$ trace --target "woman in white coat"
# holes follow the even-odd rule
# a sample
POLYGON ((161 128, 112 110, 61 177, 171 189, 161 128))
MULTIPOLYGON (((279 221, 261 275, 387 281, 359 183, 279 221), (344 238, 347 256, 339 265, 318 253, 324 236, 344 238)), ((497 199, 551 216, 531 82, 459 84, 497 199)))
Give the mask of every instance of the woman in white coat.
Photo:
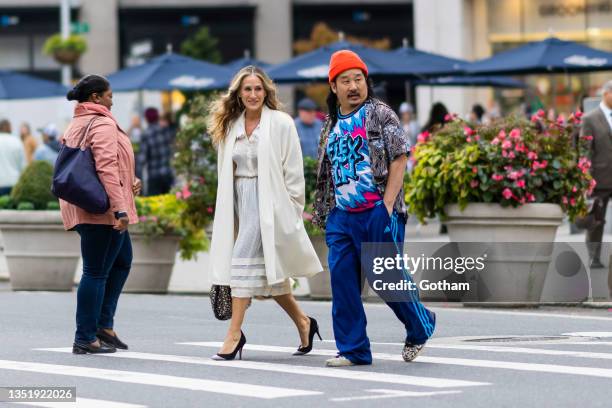
POLYGON ((240 70, 232 80, 229 90, 212 105, 208 129, 218 150, 218 186, 210 254, 212 283, 220 285, 229 285, 232 293, 232 318, 223 346, 213 358, 231 360, 240 352, 247 340, 241 330, 246 310, 253 297, 272 297, 285 311, 297 326, 301 344, 294 355, 302 355, 311 351, 314 335, 319 334, 317 321, 303 313, 292 294, 289 278, 309 277, 323 270, 304 228, 302 214, 305 202, 305 188, 302 157, 298 135, 292 118, 280 110, 274 84, 260 68, 249 66, 240 70))

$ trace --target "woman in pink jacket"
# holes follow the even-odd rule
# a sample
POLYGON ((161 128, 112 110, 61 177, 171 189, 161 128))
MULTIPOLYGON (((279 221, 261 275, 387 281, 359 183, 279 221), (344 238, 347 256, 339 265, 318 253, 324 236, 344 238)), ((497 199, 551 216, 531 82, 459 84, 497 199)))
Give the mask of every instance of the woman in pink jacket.
POLYGON ((138 221, 134 198, 141 191, 141 183, 135 176, 135 162, 131 143, 127 135, 118 125, 110 110, 112 105, 112 92, 109 82, 101 76, 90 75, 83 78, 67 95, 67 100, 77 100, 73 118, 61 141, 69 147, 76 147, 83 133, 90 126, 85 142, 92 150, 98 176, 108 195, 110 208, 106 214, 92 214, 64 200, 60 200, 61 214, 66 230, 76 230, 81 238, 81 250, 83 261, 83 274, 77 291, 76 332, 72 352, 78 354, 115 352, 117 348, 128 349, 127 345, 120 341, 114 330, 114 317, 119 297, 130 270, 132 259, 132 248, 127 226, 138 221))

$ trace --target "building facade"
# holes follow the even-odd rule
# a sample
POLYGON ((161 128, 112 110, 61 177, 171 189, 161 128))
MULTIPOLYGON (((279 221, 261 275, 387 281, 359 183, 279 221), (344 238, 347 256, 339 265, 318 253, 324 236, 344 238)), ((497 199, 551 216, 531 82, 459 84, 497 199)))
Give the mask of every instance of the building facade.
MULTIPOLYGON (((470 60, 487 57, 492 53, 530 41, 544 38, 552 32, 559 37, 583 42, 598 48, 612 50, 612 0, 180 0, 72 0, 72 21, 84 23, 89 49, 80 62, 77 73, 96 72, 106 74, 165 51, 169 43, 177 51, 181 42, 205 25, 218 40, 223 62, 242 56, 244 50, 250 50, 256 58, 272 63, 279 63, 292 57, 294 41, 307 38, 315 23, 321 21, 350 35, 375 39, 388 38, 392 48, 401 46, 403 38, 417 48, 458 58, 470 60)), ((59 31, 59 0, 0 0, 0 69, 13 69, 59 80, 59 66, 49 57, 42 54, 42 45, 48 36, 59 31)), ((496 96, 520 100, 523 91, 494 91, 487 89, 420 87, 407 95, 416 104, 420 123, 425 123, 432 102, 442 100, 451 111, 465 115, 476 101, 486 106, 496 96)), ((531 76, 525 79, 532 85, 544 103, 569 108, 580 94, 592 94, 610 75, 595 74, 566 77, 561 76, 531 76)), ((390 99, 396 106, 404 94, 403 84, 391 84, 390 99)), ((293 93, 285 88, 282 94, 288 100, 293 93)))

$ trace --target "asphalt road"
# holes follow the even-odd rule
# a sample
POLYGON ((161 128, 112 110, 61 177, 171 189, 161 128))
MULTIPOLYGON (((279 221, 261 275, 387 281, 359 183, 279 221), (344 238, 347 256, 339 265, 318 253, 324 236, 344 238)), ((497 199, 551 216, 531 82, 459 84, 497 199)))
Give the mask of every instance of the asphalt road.
MULTIPOLYGON (((402 327, 385 304, 367 304, 368 331, 374 354, 374 365, 344 368, 324 368, 324 360, 335 354, 331 324, 331 306, 329 302, 300 301, 304 310, 319 320, 324 341, 317 341, 312 355, 294 358, 291 354, 298 344, 298 336, 290 321, 273 301, 256 301, 248 311, 244 331, 248 341, 242 361, 216 362, 209 359, 223 339, 227 323, 214 320, 208 297, 135 295, 122 295, 116 320, 116 330, 131 349, 108 356, 75 356, 70 353, 74 327, 75 293, 14 293, 0 286, 0 386, 71 386, 77 389, 78 403, 34 404, 29 406, 131 408, 139 406, 154 407, 366 407, 384 404, 389 407, 612 407, 612 312, 606 309, 553 308, 501 310, 462 308, 455 305, 429 304, 437 314, 438 329, 422 355, 412 363, 402 362, 400 354, 403 340, 402 327)), ((0 406, 17 406, 1 402, 0 406)))

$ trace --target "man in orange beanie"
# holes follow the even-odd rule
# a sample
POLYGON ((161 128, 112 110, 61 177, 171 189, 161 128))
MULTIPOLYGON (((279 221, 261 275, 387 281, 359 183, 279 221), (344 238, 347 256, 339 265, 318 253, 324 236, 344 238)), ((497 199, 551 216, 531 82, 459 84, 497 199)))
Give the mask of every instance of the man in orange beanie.
MULTIPOLYGON (((374 97, 366 65, 356 53, 342 49, 332 55, 329 67, 330 94, 327 98, 329 113, 320 138, 319 151, 319 165, 313 222, 326 230, 326 240, 329 247, 329 264, 333 299, 332 308, 334 334, 339 353, 337 357, 327 360, 327 365, 335 367, 372 363, 372 356, 366 330, 366 318, 361 296, 364 279, 361 275, 361 262, 367 264, 362 257, 362 243, 382 243, 378 248, 392 257, 402 252, 406 219, 406 207, 404 202, 403 179, 410 148, 407 137, 397 116, 390 107, 374 97)), ((435 330, 435 315, 421 304, 416 290, 401 292, 399 297, 377 291, 405 326, 406 339, 402 354, 405 361, 413 361, 435 330)), ((373 282, 365 267, 368 282, 373 282)), ((386 276, 401 277, 398 272, 386 276)), ((364 255, 369 248, 364 245, 364 255)))

